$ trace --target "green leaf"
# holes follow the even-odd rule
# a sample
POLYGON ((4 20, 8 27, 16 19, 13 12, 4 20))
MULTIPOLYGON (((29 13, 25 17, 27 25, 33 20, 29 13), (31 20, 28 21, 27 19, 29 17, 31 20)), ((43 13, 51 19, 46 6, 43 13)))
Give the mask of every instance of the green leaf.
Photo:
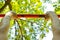
POLYGON ((14 20, 11 20, 10 22, 10 26, 11 28, 14 24, 14 20))

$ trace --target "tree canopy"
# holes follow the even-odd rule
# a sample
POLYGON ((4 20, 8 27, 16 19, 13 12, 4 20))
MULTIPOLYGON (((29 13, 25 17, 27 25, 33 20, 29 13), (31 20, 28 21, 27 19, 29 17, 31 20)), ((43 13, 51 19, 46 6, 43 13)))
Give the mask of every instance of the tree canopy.
MULTIPOLYGON (((10 27, 12 28, 10 28, 8 36, 10 40, 41 40, 46 36, 44 35, 50 31, 48 30, 52 28, 50 28, 51 24, 51 21, 49 24, 48 21, 45 20, 45 18, 21 18, 19 19, 17 20, 19 21, 11 20, 10 23, 10 27), (14 29, 14 33, 13 31, 14 29)), ((43 4, 47 3, 51 4, 54 9, 54 11, 58 14, 60 14, 60 0, 55 1, 49 0, 10 0, 4 1, 6 0, 0 0, 0 14, 4 14, 9 11, 11 10, 14 11, 18 14, 44 14, 45 12, 46 7, 47 7, 49 8, 50 7, 43 4)), ((0 19, 1 21, 1 17, 0 19)))

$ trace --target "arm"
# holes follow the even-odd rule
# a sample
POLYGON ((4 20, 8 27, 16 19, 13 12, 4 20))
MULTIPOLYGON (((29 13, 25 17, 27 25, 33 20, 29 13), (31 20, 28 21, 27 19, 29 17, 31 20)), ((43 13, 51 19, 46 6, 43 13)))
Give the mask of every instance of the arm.
POLYGON ((2 20, 1 24, 0 29, 3 28, 7 27, 7 25, 8 27, 10 23, 10 19, 11 19, 9 15, 6 16, 5 14, 5 16, 2 20))
POLYGON ((52 23, 53 27, 54 27, 58 30, 60 30, 60 22, 57 15, 56 16, 55 12, 49 11, 47 13, 46 11, 46 16, 50 18, 51 18, 52 23))
POLYGON ((16 18, 16 13, 15 13, 11 11, 7 13, 6 14, 2 21, 1 22, 0 29, 4 28, 5 30, 7 28, 8 29, 10 25, 10 22, 11 18, 16 18))

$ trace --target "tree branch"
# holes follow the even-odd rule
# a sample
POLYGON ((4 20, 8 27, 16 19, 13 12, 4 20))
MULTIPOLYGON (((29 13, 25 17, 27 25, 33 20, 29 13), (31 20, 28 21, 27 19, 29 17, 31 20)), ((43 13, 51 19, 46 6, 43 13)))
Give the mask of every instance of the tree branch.
POLYGON ((12 10, 11 7, 12 9, 10 2, 12 1, 10 0, 5 0, 5 2, 4 6, 0 9, 0 14, 2 12, 7 5, 9 5, 9 9, 12 10))
POLYGON ((0 10, 0 14, 2 12, 7 5, 7 4, 6 0, 4 5, 0 10))

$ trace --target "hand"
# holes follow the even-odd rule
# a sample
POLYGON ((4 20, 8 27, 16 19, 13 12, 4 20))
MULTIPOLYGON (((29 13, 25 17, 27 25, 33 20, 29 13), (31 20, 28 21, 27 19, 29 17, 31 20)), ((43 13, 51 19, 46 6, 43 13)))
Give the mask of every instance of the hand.
POLYGON ((48 11, 44 14, 46 14, 45 18, 47 21, 51 18, 49 17, 50 15, 53 11, 48 11))
POLYGON ((10 12, 6 13, 6 17, 8 15, 9 16, 13 19, 14 19, 18 18, 16 13, 12 11, 8 11, 10 12))

